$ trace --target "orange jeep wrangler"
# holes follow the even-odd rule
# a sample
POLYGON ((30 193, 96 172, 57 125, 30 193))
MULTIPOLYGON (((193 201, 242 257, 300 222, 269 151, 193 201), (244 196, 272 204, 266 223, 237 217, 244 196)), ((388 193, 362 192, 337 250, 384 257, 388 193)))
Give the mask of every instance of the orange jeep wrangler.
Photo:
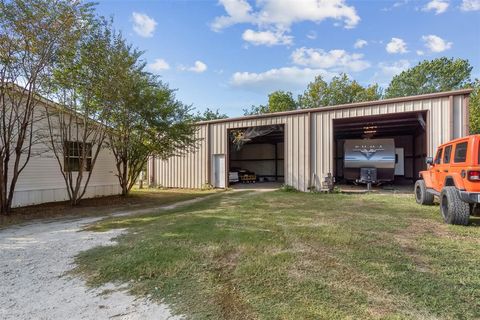
POLYGON ((434 196, 439 198, 441 213, 445 222, 450 224, 467 225, 469 221, 469 217, 475 212, 480 211, 480 135, 473 135, 454 140, 439 146, 434 160, 430 157, 426 159, 429 169, 425 171, 420 171, 420 180, 417 180, 415 187, 416 202, 423 205, 429 205, 433 204, 434 196))

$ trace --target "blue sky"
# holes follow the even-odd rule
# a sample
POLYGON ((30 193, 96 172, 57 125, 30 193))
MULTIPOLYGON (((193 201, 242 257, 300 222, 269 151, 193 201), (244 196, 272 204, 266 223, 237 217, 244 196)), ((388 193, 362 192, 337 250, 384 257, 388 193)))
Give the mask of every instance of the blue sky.
POLYGON ((134 46, 145 51, 144 57, 150 71, 159 75, 173 88, 178 89, 177 98, 201 111, 208 107, 233 116, 241 115, 244 108, 266 103, 268 93, 278 89, 291 91, 296 95, 302 93, 316 75, 323 75, 327 80, 340 72, 345 72, 364 85, 376 83, 386 87, 393 75, 424 60, 443 56, 468 59, 473 66, 473 76, 480 78, 480 0, 370 1, 335 0, 194 0, 172 1, 158 0, 142 1, 111 0, 98 2, 97 10, 99 14, 114 18, 114 24, 134 46))

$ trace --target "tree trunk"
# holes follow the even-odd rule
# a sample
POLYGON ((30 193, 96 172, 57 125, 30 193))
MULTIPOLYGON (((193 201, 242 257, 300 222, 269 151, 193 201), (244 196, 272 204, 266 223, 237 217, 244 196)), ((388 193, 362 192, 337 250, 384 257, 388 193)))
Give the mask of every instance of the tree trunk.
POLYGON ((122 162, 123 169, 122 176, 122 196, 126 197, 129 193, 128 186, 128 166, 126 161, 124 159, 122 162))
POLYGON ((4 215, 7 213, 6 210, 6 183, 4 173, 4 169, 3 158, 0 158, 0 215, 4 215))

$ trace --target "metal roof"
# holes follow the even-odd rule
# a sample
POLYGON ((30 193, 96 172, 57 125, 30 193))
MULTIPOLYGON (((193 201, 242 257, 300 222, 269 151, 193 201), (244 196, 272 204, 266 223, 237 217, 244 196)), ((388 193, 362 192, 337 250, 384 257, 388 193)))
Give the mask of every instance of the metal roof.
POLYGON ((288 111, 255 115, 253 115, 238 117, 197 122, 197 124, 221 123, 253 119, 289 115, 305 113, 312 113, 343 109, 370 106, 381 105, 395 103, 407 102, 428 99, 445 97, 459 95, 465 95, 470 94, 473 90, 471 87, 466 89, 462 89, 450 91, 418 95, 413 96, 401 97, 380 100, 360 102, 354 103, 320 107, 307 109, 303 109, 288 111))

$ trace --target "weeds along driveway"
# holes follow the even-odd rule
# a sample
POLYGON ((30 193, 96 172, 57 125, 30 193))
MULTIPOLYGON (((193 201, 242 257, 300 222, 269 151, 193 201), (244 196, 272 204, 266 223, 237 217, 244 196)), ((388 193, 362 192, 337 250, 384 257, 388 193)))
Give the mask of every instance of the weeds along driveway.
MULTIPOLYGON (((137 298, 128 294, 125 288, 111 284, 90 290, 82 279, 69 275, 69 271, 74 267, 74 257, 80 252, 98 246, 113 245, 112 239, 125 231, 120 229, 103 232, 92 232, 82 230, 86 226, 102 218, 97 217, 65 220, 41 221, 0 230, 0 319, 108 319, 112 318, 127 319, 174 319, 167 305, 153 302, 147 297, 137 298)), ((155 210, 168 209, 202 200, 212 196, 208 196, 157 208, 155 210)), ((117 214, 119 216, 152 212, 153 209, 143 209, 132 212, 117 214)))

